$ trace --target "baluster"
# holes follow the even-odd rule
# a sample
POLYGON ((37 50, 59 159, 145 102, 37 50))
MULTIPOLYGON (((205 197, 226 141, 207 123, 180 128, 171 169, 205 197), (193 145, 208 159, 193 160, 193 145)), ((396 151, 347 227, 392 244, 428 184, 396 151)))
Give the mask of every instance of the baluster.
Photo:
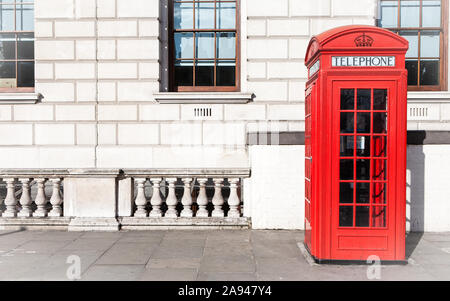
POLYGON ((31 217, 32 215, 32 210, 31 206, 32 202, 30 190, 30 183, 32 179, 28 178, 22 178, 18 180, 22 183, 22 194, 19 201, 22 207, 21 211, 18 214, 19 217, 31 217))
POLYGON ((45 182, 48 180, 44 178, 38 178, 37 180, 36 178, 37 186, 37 194, 35 200, 37 207, 36 211, 33 214, 33 216, 38 217, 46 217, 47 215, 47 210, 46 206, 47 204, 47 200, 45 194, 45 182))
POLYGON ((61 182, 61 178, 52 178, 51 181, 53 185, 53 189, 51 199, 50 197, 50 202, 52 206, 52 208, 48 215, 48 216, 55 217, 59 217, 63 216, 63 212, 62 207, 63 200, 61 196, 60 189, 61 182))
POLYGON ((212 213, 212 217, 224 217, 224 212, 222 208, 224 201, 222 194, 223 178, 216 178, 214 179, 213 179, 215 186, 215 190, 212 202, 214 206, 214 209, 212 213))
POLYGON ((199 184, 200 187, 199 194, 196 201, 199 207, 198 211, 196 213, 196 217, 208 217, 208 212, 206 208, 208 204, 208 201, 206 193, 206 182, 209 180, 206 178, 198 178, 197 180, 199 184))
POLYGON ((239 178, 231 178, 229 179, 230 187, 230 195, 228 199, 228 204, 230 207, 228 214, 229 217, 240 217, 241 215, 239 207, 240 205, 240 201, 239 197, 237 193, 237 185, 239 181, 239 178))
POLYGON ((166 213, 165 212, 165 217, 169 217, 173 218, 178 216, 178 213, 176 209, 176 204, 177 206, 178 201, 175 194, 175 183, 177 180, 177 178, 168 178, 166 179, 169 184, 169 190, 168 195, 166 199, 166 203, 168 207, 168 209, 166 213))
POLYGON ((146 197, 145 196, 145 184, 147 180, 146 178, 136 178, 135 180, 137 183, 137 195, 135 201, 135 203, 137 207, 136 211, 134 214, 135 217, 147 217, 148 213, 146 209, 147 201, 146 197))
POLYGON ((150 213, 150 217, 162 217, 162 215, 161 206, 163 202, 161 197, 160 194, 160 184, 162 180, 162 178, 150 178, 151 183, 152 181, 153 187, 153 192, 150 203, 151 203, 152 207, 152 211, 150 213))
POLYGON ((6 182, 7 192, 7 194, 4 202, 6 206, 6 209, 4 213, 3 212, 3 217, 16 217, 17 215, 17 200, 15 196, 15 179, 13 178, 7 178, 3 180, 6 182))
POLYGON ((182 218, 183 217, 192 217, 193 215, 192 206, 193 202, 191 192, 191 186, 192 178, 183 178, 182 180, 184 184, 184 189, 183 196, 181 201, 183 205, 183 209, 181 213, 182 218))

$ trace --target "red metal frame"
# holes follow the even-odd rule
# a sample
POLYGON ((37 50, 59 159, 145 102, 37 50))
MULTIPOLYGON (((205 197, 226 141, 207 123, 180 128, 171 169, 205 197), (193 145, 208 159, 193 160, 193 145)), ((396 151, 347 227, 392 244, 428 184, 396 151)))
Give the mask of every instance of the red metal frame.
POLYGON ((408 41, 387 30, 371 26, 345 26, 331 30, 311 39, 305 61, 309 69, 319 61, 320 66, 317 72, 312 71, 306 87, 305 114, 305 244, 312 255, 319 260, 365 260, 372 255, 377 255, 382 260, 405 260, 406 157, 407 72, 405 68, 405 54, 408 48, 408 41), (332 67, 332 56, 395 56, 395 65, 380 67, 332 67), (341 93, 344 89, 348 92, 347 101, 353 97, 353 107, 341 107, 341 93), (370 101, 370 107, 359 107, 358 95, 370 101), (347 122, 348 129, 341 129, 341 115, 344 122, 344 115, 349 118, 347 122), (375 98, 378 102, 385 100, 388 105, 384 108, 374 105, 375 98), (356 187, 368 189, 358 195, 356 187), (341 153, 341 136, 343 145, 347 153, 341 153), (341 178, 341 170, 351 172, 341 178), (340 208, 347 213, 339 213, 340 208), (365 175, 367 169, 371 170, 365 175))

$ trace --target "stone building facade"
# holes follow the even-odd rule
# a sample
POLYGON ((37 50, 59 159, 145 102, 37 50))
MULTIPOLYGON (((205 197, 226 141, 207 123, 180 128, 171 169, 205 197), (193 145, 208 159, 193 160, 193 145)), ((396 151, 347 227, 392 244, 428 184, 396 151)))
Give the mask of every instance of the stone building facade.
MULTIPOLYGON (((131 227, 182 227, 235 226, 259 229, 302 229, 304 212, 304 90, 308 75, 304 60, 307 45, 312 36, 338 26, 353 24, 378 25, 382 2, 373 0, 237 0, 237 56, 239 89, 232 91, 169 91, 164 83, 172 78, 167 73, 171 66, 169 34, 172 19, 168 0, 33 0, 34 26, 35 85, 33 90, 0 92, 0 178, 16 192, 16 203, 6 208, 8 196, 4 196, 3 221, 5 227, 22 223, 39 226, 54 225, 76 229, 116 229, 121 225, 131 227), (155 183, 154 178, 160 178, 166 190, 161 193, 168 208, 184 205, 187 209, 201 193, 201 184, 197 179, 209 179, 210 188, 207 198, 218 211, 222 203, 217 191, 223 185, 228 188, 223 198, 238 197, 244 206, 236 205, 240 211, 240 218, 214 216, 199 222, 189 213, 179 220, 161 217, 150 222, 148 203, 154 208, 161 206, 152 197, 155 183), (39 190, 39 179, 44 179, 43 190, 51 204, 52 187, 63 184, 61 195, 64 218, 23 219, 19 222, 5 212, 16 206, 17 213, 26 206, 32 207, 39 190), (188 194, 177 191, 200 186, 189 201, 188 194), (20 198, 30 190, 31 202, 20 198), (138 211, 143 214, 139 221, 132 221, 138 211)), ((408 114, 411 143, 408 147, 408 229, 420 231, 450 231, 449 173, 450 165, 450 94, 445 88, 438 91, 410 91, 408 114)), ((442 60, 448 56, 448 47, 444 44, 446 53, 441 53, 442 60)))

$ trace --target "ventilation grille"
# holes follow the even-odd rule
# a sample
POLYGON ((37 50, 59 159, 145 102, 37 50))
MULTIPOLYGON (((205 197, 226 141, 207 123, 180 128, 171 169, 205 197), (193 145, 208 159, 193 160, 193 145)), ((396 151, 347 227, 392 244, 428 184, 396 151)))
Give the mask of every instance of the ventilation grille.
POLYGON ((194 108, 194 117, 211 117, 212 115, 212 108, 194 108))
POLYGON ((410 118, 411 117, 428 117, 428 108, 426 107, 413 107, 409 109, 410 118))

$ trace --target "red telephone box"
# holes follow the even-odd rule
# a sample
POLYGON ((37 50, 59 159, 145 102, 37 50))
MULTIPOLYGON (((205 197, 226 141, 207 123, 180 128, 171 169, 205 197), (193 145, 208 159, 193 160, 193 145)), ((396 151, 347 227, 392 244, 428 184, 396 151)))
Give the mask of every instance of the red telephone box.
POLYGON ((312 38, 309 44, 305 60, 310 74, 306 89, 305 132, 305 245, 312 256, 319 262, 339 260, 366 261, 370 255, 376 255, 383 261, 403 261, 405 257, 406 168, 407 100, 407 72, 405 68, 405 55, 408 48, 408 41, 387 30, 371 26, 345 26, 330 30, 312 38))

